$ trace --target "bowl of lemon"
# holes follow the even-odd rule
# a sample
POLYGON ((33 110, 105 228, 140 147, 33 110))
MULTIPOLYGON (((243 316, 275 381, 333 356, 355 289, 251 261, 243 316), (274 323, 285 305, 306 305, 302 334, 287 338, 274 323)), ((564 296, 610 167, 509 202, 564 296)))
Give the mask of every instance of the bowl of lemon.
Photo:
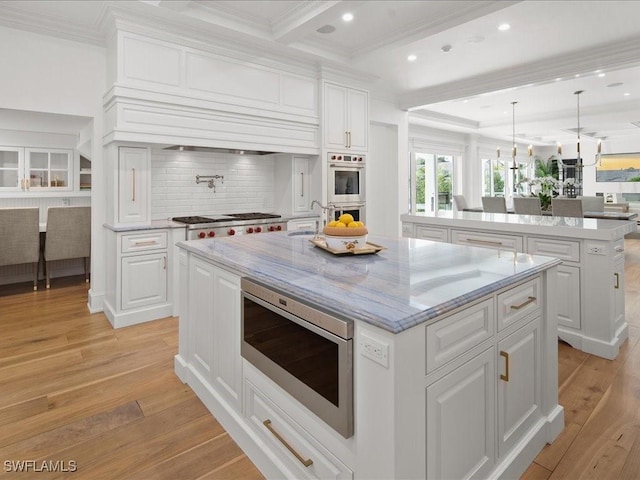
POLYGON ((359 221, 355 221, 351 214, 342 214, 337 220, 329 222, 324 228, 323 232, 328 248, 337 251, 343 251, 358 250, 366 247, 367 243, 368 230, 364 223, 359 221))

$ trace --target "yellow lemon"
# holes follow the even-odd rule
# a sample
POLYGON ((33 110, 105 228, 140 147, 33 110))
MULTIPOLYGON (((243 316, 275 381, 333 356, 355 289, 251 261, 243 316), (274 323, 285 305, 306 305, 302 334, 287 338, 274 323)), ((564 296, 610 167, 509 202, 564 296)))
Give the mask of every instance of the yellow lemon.
POLYGON ((330 227, 335 227, 339 222, 336 220, 332 220, 334 221, 331 221, 326 225, 330 227))
POLYGON ((356 222, 358 227, 363 227, 366 225, 363 222, 359 221, 356 222))
POLYGON ((347 226, 347 227, 352 228, 358 228, 360 226, 358 221, 351 221, 347 226))
POLYGON ((345 224, 341 222, 337 222, 335 226, 334 224, 334 227, 339 228, 345 228, 348 226, 346 225, 345 224))
POLYGON ((338 220, 346 225, 347 225, 355 220, 351 214, 341 214, 338 220))

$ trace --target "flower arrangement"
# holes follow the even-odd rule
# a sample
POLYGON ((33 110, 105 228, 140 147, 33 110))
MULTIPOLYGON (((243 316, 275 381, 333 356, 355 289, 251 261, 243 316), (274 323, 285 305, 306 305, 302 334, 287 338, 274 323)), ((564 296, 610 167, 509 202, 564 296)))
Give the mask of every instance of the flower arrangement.
POLYGON ((552 176, 545 176, 541 177, 535 177, 531 179, 523 179, 518 186, 528 185, 532 196, 536 196, 540 199, 542 211, 551 209, 551 199, 558 196, 560 191, 569 197, 573 196, 576 188, 580 186, 580 182, 576 181, 574 177, 561 181, 552 176))

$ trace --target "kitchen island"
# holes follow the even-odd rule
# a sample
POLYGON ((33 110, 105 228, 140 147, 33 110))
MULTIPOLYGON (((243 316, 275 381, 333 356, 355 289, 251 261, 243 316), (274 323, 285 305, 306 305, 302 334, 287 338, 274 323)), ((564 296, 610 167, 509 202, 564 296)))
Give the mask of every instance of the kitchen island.
POLYGON ((623 220, 467 212, 443 212, 436 214, 406 214, 401 216, 404 236, 427 239, 464 245, 472 245, 503 250, 553 256, 563 260, 558 269, 557 318, 559 337, 574 347, 588 353, 609 359, 617 358, 620 346, 628 336, 628 325, 625 319, 624 301, 624 236, 637 230, 637 222, 623 220))
POLYGON ((286 232, 179 243, 181 302, 176 372, 195 392, 267 478, 410 478, 517 477, 524 471, 544 445, 553 441, 563 428, 563 410, 557 399, 556 269, 560 261, 555 258, 461 246, 409 238, 394 239, 370 236, 369 241, 387 247, 377 254, 336 256, 310 244, 311 235, 286 232), (352 322, 353 435, 342 436, 241 355, 243 300, 240 278, 248 277, 302 302, 352 322))

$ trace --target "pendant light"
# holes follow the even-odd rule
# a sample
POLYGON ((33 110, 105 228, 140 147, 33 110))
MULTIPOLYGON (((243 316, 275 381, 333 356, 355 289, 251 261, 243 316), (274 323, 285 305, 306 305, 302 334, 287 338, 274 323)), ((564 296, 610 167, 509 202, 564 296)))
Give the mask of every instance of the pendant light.
POLYGON ((517 181, 517 177, 518 167, 516 160, 517 150, 515 140, 515 106, 518 102, 514 101, 511 102, 512 106, 512 165, 510 168, 513 172, 513 192, 515 193, 517 190, 516 185, 517 181))
POLYGON ((567 165, 562 160, 562 148, 559 142, 557 146, 557 156, 559 165, 564 168, 569 167, 582 168, 586 166, 588 167, 596 165, 600 162, 601 154, 601 140, 598 140, 596 157, 594 162, 589 164, 584 164, 581 157, 580 132, 581 132, 580 121, 580 94, 584 93, 584 89, 573 92, 577 99, 577 157, 575 165, 567 165))

